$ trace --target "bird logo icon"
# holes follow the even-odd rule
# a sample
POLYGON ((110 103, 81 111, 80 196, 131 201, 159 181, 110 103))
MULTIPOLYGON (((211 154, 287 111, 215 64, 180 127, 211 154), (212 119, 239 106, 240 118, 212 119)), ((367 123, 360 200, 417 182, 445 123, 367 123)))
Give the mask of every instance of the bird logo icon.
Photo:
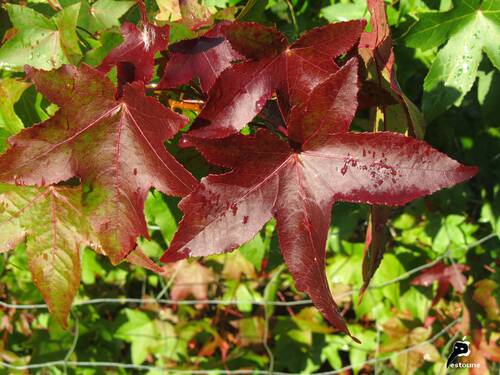
POLYGON ((447 368, 455 361, 457 357, 464 356, 468 356, 470 353, 470 343, 469 341, 465 341, 466 337, 465 337, 460 341, 456 341, 453 346, 453 350, 448 358, 446 366, 447 366, 447 368))

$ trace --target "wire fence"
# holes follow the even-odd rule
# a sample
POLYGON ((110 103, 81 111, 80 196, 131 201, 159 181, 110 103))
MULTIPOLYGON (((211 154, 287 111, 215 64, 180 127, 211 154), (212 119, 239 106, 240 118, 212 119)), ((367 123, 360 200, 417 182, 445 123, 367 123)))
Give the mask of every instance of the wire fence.
MULTIPOLYGON (((75 322, 72 343, 64 357, 60 360, 23 365, 16 365, 0 361, 0 369, 4 368, 18 371, 60 367, 66 370, 69 367, 92 368, 109 368, 143 371, 156 371, 166 374, 257 374, 292 375, 296 373, 274 371, 274 355, 268 344, 269 332, 269 316, 267 307, 272 306, 292 307, 312 305, 312 301, 308 299, 290 301, 246 300, 207 299, 203 300, 179 300, 162 298, 174 280, 175 273, 162 290, 156 297, 148 298, 99 298, 84 300, 76 300, 73 304, 73 309, 83 306, 106 304, 114 304, 125 305, 129 304, 188 305, 237 305, 241 303, 257 306, 264 306, 265 323, 262 343, 269 358, 269 368, 265 370, 243 369, 238 370, 216 369, 205 370, 191 369, 187 370, 167 368, 158 366, 116 362, 91 362, 70 360, 76 349, 79 337, 79 330, 78 317, 72 313, 75 322)), ((450 333, 462 320, 458 318, 449 323, 433 336, 427 340, 401 350, 382 356, 380 354, 380 328, 377 324, 377 346, 373 358, 331 371, 321 372, 316 372, 317 375, 332 375, 341 373, 368 365, 373 365, 377 374, 377 365, 397 356, 414 351, 420 347, 429 344, 450 333)), ((414 268, 392 279, 379 284, 369 285, 366 291, 384 288, 391 285, 399 283, 424 270, 432 267, 446 258, 453 263, 453 259, 449 256, 456 248, 448 250, 431 262, 414 268)), ((49 308, 46 304, 19 304, 0 301, 0 306, 6 309, 25 310, 45 310, 49 308)), ((484 243, 496 237, 496 234, 492 233, 467 246, 459 246, 460 249, 468 250, 484 243)), ((346 292, 333 295, 334 299, 339 300, 345 297, 353 296, 362 289, 354 288, 346 292)), ((448 341, 444 348, 443 353, 447 353, 447 349, 460 334, 459 329, 448 341)), ((210 282, 202 283, 186 283, 177 285, 211 284, 210 282)), ((444 374, 446 370, 444 364, 440 373, 444 374)), ((182 340, 175 336, 171 339, 182 340)))

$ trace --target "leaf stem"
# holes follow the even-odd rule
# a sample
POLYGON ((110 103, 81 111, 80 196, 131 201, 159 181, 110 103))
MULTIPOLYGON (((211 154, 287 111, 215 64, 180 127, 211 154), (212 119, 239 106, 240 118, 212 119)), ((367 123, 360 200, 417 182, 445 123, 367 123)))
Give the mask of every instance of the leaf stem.
POLYGON ((291 16, 293 25, 294 26, 294 30, 297 37, 299 34, 299 29, 295 13, 292 3, 291 4, 290 0, 286 0, 287 5, 290 11, 291 16))

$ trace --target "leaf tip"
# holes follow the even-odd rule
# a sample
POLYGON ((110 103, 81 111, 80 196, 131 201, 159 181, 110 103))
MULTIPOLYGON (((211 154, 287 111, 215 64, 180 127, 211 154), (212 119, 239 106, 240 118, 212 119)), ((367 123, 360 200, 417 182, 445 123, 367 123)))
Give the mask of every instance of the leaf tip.
POLYGON ((362 343, 359 339, 354 336, 353 336, 349 334, 349 336, 355 343, 360 344, 362 343))
POLYGON ((190 254, 190 250, 189 249, 185 249, 181 251, 173 250, 170 248, 165 251, 165 252, 160 259, 161 262, 166 263, 171 263, 176 262, 183 259, 188 258, 190 254))

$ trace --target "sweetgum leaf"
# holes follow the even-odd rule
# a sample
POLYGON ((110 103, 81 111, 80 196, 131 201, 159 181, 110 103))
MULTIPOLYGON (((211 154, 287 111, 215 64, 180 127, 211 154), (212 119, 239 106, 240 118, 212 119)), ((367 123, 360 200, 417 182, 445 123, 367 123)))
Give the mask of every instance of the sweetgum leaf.
POLYGON ((267 130, 262 129, 252 136, 235 135, 222 139, 204 139, 190 136, 189 139, 210 163, 232 169, 227 174, 211 175, 203 179, 200 186, 179 204, 185 215, 162 261, 170 262, 192 256, 200 256, 230 251, 253 238, 266 222, 272 218, 276 219, 281 251, 299 290, 307 292, 317 307, 332 325, 345 333, 349 332, 332 298, 325 274, 325 248, 333 203, 337 201, 359 202, 387 205, 402 205, 414 199, 470 178, 476 173, 476 168, 463 166, 422 141, 389 132, 371 133, 349 133, 347 129, 357 109, 358 67, 354 59, 346 63, 340 70, 314 89, 303 106, 295 107, 288 123, 289 134, 301 134, 286 141, 267 130), (310 116, 319 120, 319 113, 327 116, 329 120, 307 123, 307 133, 303 121, 310 116), (316 99, 326 92, 335 93, 324 101, 316 99), (324 106, 327 99, 330 103, 331 109, 324 106))
POLYGON ((438 289, 436 294, 432 301, 432 305, 435 305, 445 295, 448 290, 450 285, 452 286, 454 291, 462 294, 465 290, 467 279, 462 273, 470 269, 467 265, 459 264, 454 264, 450 266, 447 266, 441 261, 433 266, 423 271, 410 282, 414 285, 429 286, 436 280, 438 283, 438 289))
POLYGON ((202 4, 197 0, 173 0, 178 1, 181 18, 180 22, 192 30, 196 30, 204 26, 211 25, 213 21, 209 9, 202 4))
POLYGON ((98 0, 89 5, 89 0, 83 0, 81 3, 81 10, 78 25, 91 33, 94 33, 106 30, 111 28, 120 26, 120 19, 135 3, 134 1, 98 0))
POLYGON ((193 190, 198 182, 164 149, 163 140, 170 138, 187 123, 187 119, 167 109, 154 98, 144 96, 143 85, 138 82, 125 86, 122 98, 115 99, 115 87, 103 74, 83 64, 79 69, 73 66, 64 66, 58 70, 47 72, 27 68, 27 73, 42 94, 61 108, 54 117, 9 139, 10 147, 0 158, 0 181, 13 184, 42 186, 79 177, 85 187, 85 210, 90 216, 104 250, 114 263, 121 261, 135 246, 136 236, 148 236, 143 212, 145 199, 149 190, 153 186, 166 194, 184 196, 193 190))
MULTIPOLYGON (((359 45, 359 52, 363 60, 370 75, 370 80, 390 92, 404 112, 405 118, 392 116, 393 112, 385 111, 384 120, 384 131, 398 131, 402 128, 411 135, 415 136, 418 138, 423 138, 425 127, 424 119, 418 109, 406 96, 401 90, 397 81, 394 63, 394 56, 389 26, 387 20, 385 5, 383 0, 368 0, 368 8, 370 12, 372 29, 370 32, 363 32, 359 45)), ((384 99, 383 107, 393 104, 384 99)), ((371 93, 361 92, 367 96, 371 93)))
POLYGON ((159 21, 166 21, 173 22, 182 19, 182 14, 181 16, 179 1, 177 0, 155 0, 159 9, 159 13, 154 17, 159 21))
POLYGON ((380 206, 372 206, 370 209, 370 215, 365 242, 363 261, 362 267, 363 283, 360 294, 360 303, 363 294, 368 286, 371 279, 380 265, 385 252, 388 234, 387 222, 392 211, 390 207, 380 206))
POLYGON ((468 1, 454 1, 455 6, 448 12, 431 12, 422 14, 419 21, 410 30, 405 40, 408 46, 426 49, 437 47, 446 42, 445 46, 439 51, 424 82, 424 88, 423 109, 426 117, 430 122, 453 105, 459 105, 476 80, 479 65, 484 51, 495 67, 500 70, 500 51, 498 47, 498 41, 500 37, 500 4, 494 0, 466 0, 468 1))
POLYGON ((213 27, 202 36, 198 38, 179 42, 170 46, 170 57, 165 69, 164 74, 158 86, 160 89, 171 88, 187 83, 197 76, 200 79, 201 87, 204 92, 209 92, 215 81, 224 70, 230 66, 232 61, 240 59, 242 56, 233 50, 229 43, 221 32, 221 27, 226 23, 219 23, 213 27))
POLYGON ((108 73, 116 64, 118 67, 118 79, 123 83, 134 81, 140 81, 147 83, 152 79, 154 70, 154 56, 156 52, 163 50, 167 47, 169 38, 169 31, 170 29, 168 25, 162 27, 156 26, 148 21, 143 1, 139 2, 142 18, 142 30, 132 23, 125 22, 121 29, 124 39, 123 43, 111 51, 107 57, 102 62, 98 68, 101 72, 108 73))
MULTIPOLYGON (((373 123, 373 131, 392 131, 405 133, 423 139, 425 128, 423 117, 416 107, 404 94, 399 87, 396 77, 394 66, 394 56, 390 31, 387 19, 385 3, 381 0, 369 0, 367 4, 371 17, 372 31, 361 34, 360 47, 360 54, 364 61, 369 75, 369 80, 363 82, 359 97, 361 107, 378 106, 372 115, 373 123), (383 89, 389 91, 396 102, 391 102, 381 94, 383 89), (372 92, 375 87, 380 88, 372 92)), ((387 235, 386 223, 390 215, 390 210, 382 206, 372 206, 367 230, 363 263, 363 282, 361 298, 373 275, 380 264, 385 250, 387 235)))
POLYGON ((221 138, 238 132, 261 111, 267 101, 276 91, 285 112, 295 105, 303 104, 313 88, 340 69, 333 59, 347 52, 357 43, 364 24, 361 20, 327 25, 307 32, 293 44, 288 45, 285 36, 275 29, 254 23, 233 23, 223 28, 224 33, 234 49, 241 54, 248 57, 247 61, 227 69, 221 74, 209 93, 209 100, 195 122, 195 127, 200 127, 192 132, 192 136, 221 138))
POLYGON ((42 69, 52 69, 57 68, 64 64, 71 63, 75 64, 81 59, 81 51, 78 45, 78 38, 76 34, 76 28, 81 4, 75 4, 64 9, 50 19, 28 7, 14 4, 6 4, 5 6, 9 14, 10 19, 17 33, 0 48, 0 67, 7 68, 22 68, 25 64, 42 69))
POLYGON ((55 320, 64 327, 67 327, 67 319, 73 299, 76 294, 80 281, 81 268, 80 263, 80 250, 82 246, 94 244, 96 240, 90 224, 81 207, 81 188, 47 187, 23 187, 0 184, 0 224, 2 228, 0 232, 0 252, 12 249, 21 241, 26 240, 26 249, 29 261, 29 267, 35 284, 42 294, 55 320))

